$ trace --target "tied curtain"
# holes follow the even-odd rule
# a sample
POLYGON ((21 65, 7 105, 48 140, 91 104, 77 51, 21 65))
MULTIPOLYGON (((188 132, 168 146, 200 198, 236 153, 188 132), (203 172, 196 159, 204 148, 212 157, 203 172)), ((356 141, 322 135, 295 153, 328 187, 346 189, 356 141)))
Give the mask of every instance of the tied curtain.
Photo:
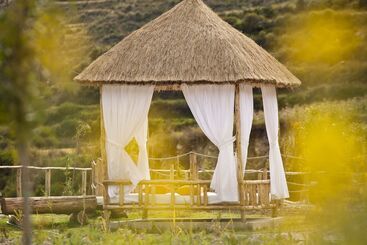
MULTIPOLYGON (((154 90, 154 86, 114 85, 102 85, 102 105, 104 125, 106 136, 106 148, 108 175, 110 180, 123 179, 127 179, 131 181, 133 185, 125 187, 125 193, 130 192, 137 184, 141 180, 149 177, 149 169, 147 157, 146 143, 147 139, 147 117, 154 90), (125 150, 126 145, 135 137, 139 148, 139 161, 136 166, 129 155, 125 150)), ((108 191, 111 198, 118 195, 118 186, 110 186, 108 191)))
POLYGON ((289 196, 283 164, 279 145, 278 140, 279 123, 278 114, 278 108, 276 92, 276 88, 273 86, 262 86, 261 88, 262 94, 264 114, 267 135, 269 143, 269 158, 271 195, 273 199, 279 199, 288 198, 289 196))
POLYGON ((140 172, 143 176, 144 181, 145 180, 150 180, 150 173, 148 156, 147 147, 148 126, 148 117, 147 117, 144 122, 142 126, 138 131, 135 136, 135 139, 137 143, 139 150, 139 152, 137 166, 140 172))
POLYGON ((213 176, 211 184, 211 188, 214 189, 221 201, 226 202, 234 202, 238 201, 238 188, 236 168, 236 162, 234 156, 233 145, 234 139, 233 135, 234 109, 234 97, 235 89, 234 85, 223 85, 219 86, 215 85, 199 85, 189 86, 184 83, 181 87, 185 98, 192 113, 199 126, 212 143, 218 147, 219 153, 216 167, 213 176))
POLYGON ((254 109, 253 96, 253 89, 251 85, 240 84, 240 110, 241 132, 241 143, 242 157, 243 173, 245 173, 246 165, 248 154, 248 149, 251 130, 252 126, 254 109))

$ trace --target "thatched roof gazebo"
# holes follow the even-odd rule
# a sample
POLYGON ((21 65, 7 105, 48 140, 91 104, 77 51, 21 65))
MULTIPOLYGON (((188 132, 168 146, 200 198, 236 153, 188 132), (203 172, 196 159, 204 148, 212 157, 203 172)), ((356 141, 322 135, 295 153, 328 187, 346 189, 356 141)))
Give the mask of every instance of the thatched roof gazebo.
POLYGON ((224 21, 200 0, 184 0, 173 8, 129 35, 116 45, 89 65, 82 73, 75 78, 78 81, 89 84, 93 83, 104 84, 108 83, 129 84, 153 84, 157 86, 171 85, 213 83, 217 84, 239 83, 243 82, 257 85, 268 84, 273 84, 279 87, 288 87, 300 85, 300 81, 272 56, 253 41, 224 21))
POLYGON ((106 159, 110 184, 122 184, 116 180, 127 179, 132 186, 118 189, 111 186, 108 190, 109 196, 120 195, 120 203, 123 193, 129 192, 143 180, 150 180, 146 147, 147 133, 147 116, 152 96, 154 90, 182 90, 194 117, 205 134, 219 149, 218 161, 210 187, 216 192, 219 201, 227 203, 242 203, 245 198, 242 194, 243 178, 253 114, 253 102, 252 87, 256 86, 262 89, 266 125, 270 148, 269 156, 270 174, 270 192, 273 199, 288 198, 288 193, 283 166, 278 143, 278 111, 275 88, 300 86, 301 82, 283 65, 253 41, 224 21, 200 0, 183 0, 173 8, 129 35, 89 65, 75 80, 85 85, 97 85, 101 87, 101 101, 105 140, 106 159), (136 166, 123 148, 135 137, 139 147, 139 160, 136 166), (236 135, 232 136, 234 120, 236 127, 236 135), (233 141, 236 141, 236 156, 234 156, 233 141))

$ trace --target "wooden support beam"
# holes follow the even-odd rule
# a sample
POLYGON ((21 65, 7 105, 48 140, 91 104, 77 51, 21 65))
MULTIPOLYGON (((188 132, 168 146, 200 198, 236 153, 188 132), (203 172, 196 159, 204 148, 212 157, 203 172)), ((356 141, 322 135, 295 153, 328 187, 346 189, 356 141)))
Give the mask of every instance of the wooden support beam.
POLYGON ((45 191, 44 195, 46 196, 50 196, 51 194, 51 170, 49 169, 47 170, 45 170, 45 191))
POLYGON ((22 189, 22 184, 21 186, 22 180, 22 168, 18 168, 20 169, 17 169, 16 176, 16 191, 17 197, 21 197, 23 196, 22 189))
POLYGON ((101 185, 99 184, 108 179, 108 170, 106 152, 105 142, 106 138, 104 122, 103 114, 102 99, 102 86, 100 86, 100 135, 100 143, 101 159, 100 166, 97 165, 97 170, 98 174, 96 175, 97 179, 96 178, 97 186, 96 193, 100 195, 102 191, 100 188, 101 185), (103 173, 99 173, 99 171, 101 172, 103 173))
MULTIPOLYGON (((235 111, 234 118, 235 122, 236 142, 237 168, 238 188, 240 203, 240 205, 245 205, 245 200, 244 196, 243 187, 242 189, 244 175, 243 174, 242 154, 241 137, 241 127, 240 106, 240 88, 239 84, 235 84, 235 111)), ((243 209, 241 212, 241 217, 244 221, 245 219, 245 213, 243 209)))

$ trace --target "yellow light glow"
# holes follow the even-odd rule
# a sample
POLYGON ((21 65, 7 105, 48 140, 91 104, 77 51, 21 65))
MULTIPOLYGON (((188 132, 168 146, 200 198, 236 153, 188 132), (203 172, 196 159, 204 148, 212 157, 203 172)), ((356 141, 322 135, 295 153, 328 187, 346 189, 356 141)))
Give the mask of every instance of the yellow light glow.
POLYGON ((65 14, 59 9, 53 6, 49 6, 44 8, 40 8, 37 14, 35 22, 30 36, 35 52, 35 56, 43 69, 42 70, 43 75, 52 82, 66 89, 73 89, 76 84, 72 80, 76 69, 84 60, 84 62, 88 61, 89 38, 85 30, 83 30, 83 26, 75 28, 68 22, 65 14))
POLYGON ((339 12, 330 10, 317 12, 305 13, 291 19, 291 20, 287 25, 284 38, 281 41, 281 45, 287 49, 287 56, 290 61, 311 63, 316 62, 329 63, 333 64, 341 61, 345 59, 354 52, 361 42, 360 38, 358 35, 358 27, 351 22, 347 12, 339 12))
MULTIPOLYGON (((295 146, 296 154, 302 157, 303 172, 311 173, 306 176, 306 182, 309 200, 314 207, 307 217, 313 224, 326 229, 339 229, 341 234, 350 240, 346 227, 353 225, 361 225, 366 222, 356 222, 356 217, 366 217, 366 211, 361 209, 358 205, 366 206, 363 202, 366 189, 365 178, 363 173, 365 170, 366 157, 364 154, 366 135, 365 130, 361 129, 355 117, 357 114, 351 106, 351 103, 338 104, 324 103, 325 104, 310 106, 293 122, 293 129, 295 132, 295 146)), ((354 232, 355 239, 359 239, 363 234, 360 229, 354 232)))

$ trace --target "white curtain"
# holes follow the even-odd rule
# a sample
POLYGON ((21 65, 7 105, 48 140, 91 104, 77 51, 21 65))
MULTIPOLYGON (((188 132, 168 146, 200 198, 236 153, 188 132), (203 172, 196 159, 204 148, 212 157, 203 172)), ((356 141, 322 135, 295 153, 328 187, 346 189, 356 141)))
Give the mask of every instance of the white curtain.
POLYGON ((148 118, 146 118, 141 128, 140 128, 135 136, 135 139, 138 145, 139 149, 139 154, 138 159, 137 166, 140 172, 145 180, 150 180, 150 173, 147 148, 148 127, 148 118))
POLYGON ((192 113, 201 129, 211 142, 219 148, 218 160, 212 180, 211 184, 211 188, 214 189, 221 201, 228 202, 234 202, 238 201, 238 187, 236 169, 236 164, 233 149, 233 143, 234 139, 233 135, 234 103, 234 95, 235 89, 234 85, 201 85, 187 86, 185 83, 182 87, 182 91, 192 113))
POLYGON ((283 164, 279 145, 278 140, 279 123, 278 114, 278 106, 277 101, 276 90, 274 86, 261 86, 262 93, 264 113, 266 128, 269 144, 269 156, 270 178, 271 183, 270 184, 272 199, 277 199, 288 198, 289 196, 283 164))
MULTIPOLYGON (((142 130, 143 126, 146 121, 154 90, 154 86, 112 85, 103 85, 102 90, 102 103, 103 115, 106 137, 106 148, 108 171, 108 176, 110 180, 125 179, 130 180, 134 186, 127 187, 125 191, 130 192, 140 180, 144 179, 144 175, 135 164, 124 148, 131 141, 133 137, 139 134, 139 130, 142 130)), ((118 195, 118 188, 115 186, 110 186, 109 191, 110 198, 118 195)))
POLYGON ((253 98, 253 90, 252 86, 243 84, 241 85, 240 86, 240 110, 241 132, 242 160, 243 168, 243 172, 245 172, 247 159, 248 155, 248 149, 251 130, 252 126, 254 109, 253 98))

